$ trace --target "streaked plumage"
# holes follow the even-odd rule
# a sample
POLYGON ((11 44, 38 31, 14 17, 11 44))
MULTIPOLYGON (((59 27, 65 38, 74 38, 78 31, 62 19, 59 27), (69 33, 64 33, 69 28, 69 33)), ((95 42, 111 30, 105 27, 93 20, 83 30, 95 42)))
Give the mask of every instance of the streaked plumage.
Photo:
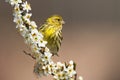
POLYGON ((48 42, 47 45, 47 46, 52 54, 54 55, 58 55, 58 52, 60 48, 62 39, 63 39, 61 29, 62 31, 62 24, 64 24, 64 22, 61 16, 57 15, 54 15, 52 16, 46 20, 46 22, 39 28, 39 32, 41 32, 43 34, 44 38, 44 40, 48 42))

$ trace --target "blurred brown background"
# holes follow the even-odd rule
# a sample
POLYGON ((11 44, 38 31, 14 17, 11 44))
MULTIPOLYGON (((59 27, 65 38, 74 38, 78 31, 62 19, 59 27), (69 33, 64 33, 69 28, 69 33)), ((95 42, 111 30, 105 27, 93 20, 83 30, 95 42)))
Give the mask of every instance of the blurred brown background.
MULTIPOLYGON (((62 15, 66 23, 63 29, 63 33, 64 39, 62 43, 62 46, 59 53, 60 57, 54 57, 53 60, 56 61, 67 62, 70 60, 74 60, 77 64, 77 69, 78 75, 79 75, 83 76, 84 80, 120 80, 120 0, 27 0, 31 3, 33 16, 32 19, 36 21, 37 25, 39 25, 43 23, 46 18, 53 14, 58 14, 62 15)), ((24 39, 20 36, 15 27, 15 23, 13 23, 13 19, 12 12, 13 8, 7 3, 6 4, 4 0, 0 0, 0 80, 37 80, 37 79, 33 73, 34 60, 26 55, 21 51, 25 50, 29 52, 30 52, 28 48, 24 43, 24 39)), ((41 77, 40 80, 52 80, 51 76, 47 76, 49 77, 41 77)))

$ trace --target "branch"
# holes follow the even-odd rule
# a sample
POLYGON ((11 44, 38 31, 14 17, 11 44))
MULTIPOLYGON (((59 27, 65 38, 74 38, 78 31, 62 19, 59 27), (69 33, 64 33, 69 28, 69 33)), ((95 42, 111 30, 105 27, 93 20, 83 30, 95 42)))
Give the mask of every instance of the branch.
POLYGON ((23 38, 24 38, 25 42, 30 48, 32 52, 33 53, 28 53, 24 51, 24 53, 30 56, 34 59, 36 60, 36 62, 34 68, 34 72, 37 73, 35 74, 40 76, 43 75, 52 75, 54 79, 55 80, 77 80, 77 74, 75 70, 76 66, 75 67, 75 62, 72 61, 72 60, 68 62, 70 63, 65 64, 67 63, 60 63, 62 62, 53 63, 55 62, 51 59, 52 55, 49 50, 46 46, 47 42, 43 40, 43 35, 39 32, 38 32, 36 23, 30 19, 32 15, 33 14, 29 12, 31 9, 30 5, 27 1, 23 0, 6 0, 12 7, 13 5, 14 10, 13 12, 14 20, 13 20, 16 24, 17 26, 16 27, 20 33, 23 38))

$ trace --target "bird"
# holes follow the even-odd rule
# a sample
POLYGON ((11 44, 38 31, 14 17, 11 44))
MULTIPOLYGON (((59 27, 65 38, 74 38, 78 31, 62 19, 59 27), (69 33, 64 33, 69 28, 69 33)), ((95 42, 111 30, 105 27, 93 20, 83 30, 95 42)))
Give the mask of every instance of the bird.
POLYGON ((62 30, 63 24, 65 24, 64 20, 63 19, 60 15, 53 15, 48 18, 46 20, 43 25, 40 26, 38 30, 41 34, 42 32, 43 37, 44 35, 43 40, 47 41, 47 45, 46 43, 47 48, 49 48, 49 50, 52 54, 54 56, 55 55, 60 56, 58 54, 59 48, 60 50, 62 39, 63 41, 62 30))

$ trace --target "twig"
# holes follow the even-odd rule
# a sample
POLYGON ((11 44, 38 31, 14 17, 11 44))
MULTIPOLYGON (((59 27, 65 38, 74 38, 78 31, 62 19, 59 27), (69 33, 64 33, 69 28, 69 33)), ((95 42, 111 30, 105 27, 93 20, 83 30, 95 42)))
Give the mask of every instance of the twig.
POLYGON ((35 57, 30 54, 32 53, 27 53, 27 52, 23 50, 23 52, 27 55, 28 55, 34 59, 37 59, 35 57))

